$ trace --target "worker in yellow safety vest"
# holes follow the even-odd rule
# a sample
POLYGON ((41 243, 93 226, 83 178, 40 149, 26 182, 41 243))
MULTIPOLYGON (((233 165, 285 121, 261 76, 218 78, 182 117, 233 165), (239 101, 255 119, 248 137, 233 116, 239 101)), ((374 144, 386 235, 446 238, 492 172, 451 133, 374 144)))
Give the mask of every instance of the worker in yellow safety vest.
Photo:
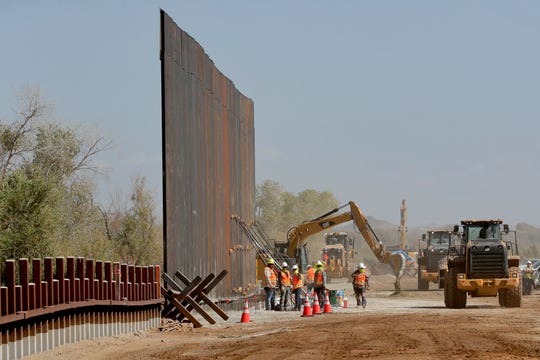
POLYGON ((292 291, 295 297, 294 296, 295 301, 294 308, 295 311, 300 311, 301 307, 301 303, 302 295, 304 291, 303 289, 304 285, 303 282, 302 275, 299 270, 297 265, 293 265, 292 270, 293 270, 292 279, 292 291))
POLYGON ((523 294, 526 295, 531 295, 534 283, 533 278, 534 269, 532 265, 532 261, 528 260, 530 261, 527 261, 525 269, 523 271, 523 294))
POLYGON ((264 275, 263 284, 265 292, 265 310, 275 310, 275 299, 276 289, 278 282, 275 267, 275 263, 274 259, 270 258, 267 260, 267 264, 264 269, 264 275))
POLYGON ((353 288, 357 304, 357 307, 361 305, 364 309, 367 304, 366 295, 366 291, 369 290, 369 277, 365 271, 366 267, 362 262, 358 266, 356 271, 351 274, 353 281, 353 288))

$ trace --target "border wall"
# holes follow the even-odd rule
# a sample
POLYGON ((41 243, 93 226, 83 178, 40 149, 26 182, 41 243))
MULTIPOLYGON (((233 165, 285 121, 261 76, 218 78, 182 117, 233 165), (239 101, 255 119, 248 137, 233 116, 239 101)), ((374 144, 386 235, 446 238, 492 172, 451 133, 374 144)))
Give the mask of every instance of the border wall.
POLYGON ((178 270, 190 277, 227 270, 230 274, 213 290, 218 299, 252 294, 256 289, 255 266, 255 251, 231 219, 232 213, 248 221, 254 221, 255 193, 254 133, 254 108, 253 101, 239 92, 232 81, 222 74, 197 41, 177 26, 162 9, 160 49, 162 94, 162 131, 164 222, 164 272, 173 273, 178 270))

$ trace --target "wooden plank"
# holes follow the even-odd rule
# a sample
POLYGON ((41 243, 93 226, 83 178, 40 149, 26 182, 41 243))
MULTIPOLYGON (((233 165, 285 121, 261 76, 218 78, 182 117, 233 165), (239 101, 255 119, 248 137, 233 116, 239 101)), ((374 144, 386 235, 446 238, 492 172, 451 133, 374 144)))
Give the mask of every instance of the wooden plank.
POLYGON ((173 289, 180 292, 180 294, 174 297, 180 302, 182 302, 185 298, 189 296, 196 286, 200 283, 202 279, 198 276, 184 289, 182 291, 182 288, 168 275, 169 274, 163 273, 162 277, 173 289))
MULTIPOLYGON (((204 293, 208 294, 228 273, 228 270, 224 270, 204 289, 204 293)), ((190 282, 188 278, 183 274, 179 271, 178 270, 175 274, 179 279, 185 283, 190 282)))
MULTIPOLYGON (((192 296, 197 295, 202 291, 203 291, 208 284, 215 278, 215 274, 211 273, 202 281, 192 293, 192 296)), ((175 275, 181 279, 186 285, 190 283, 188 280, 186 283, 187 278, 182 279, 178 276, 182 274, 178 270, 175 275)))
MULTIPOLYGON (((213 280, 215 276, 214 274, 210 274, 205 279, 193 292, 192 294, 196 303, 200 305, 201 301, 205 303, 216 312, 220 316, 226 321, 228 317, 222 309, 204 294, 205 286, 213 280)), ((177 271, 175 275, 182 281, 185 283, 188 283, 188 278, 181 273, 182 272, 177 271)), ((188 311, 191 311, 193 307, 192 308, 191 303, 187 308, 188 311)))
MULTIPOLYGON (((228 315, 216 304, 209 298, 208 298, 207 294, 226 276, 228 272, 227 270, 223 270, 205 289, 197 294, 195 301, 199 302, 202 300, 210 307, 221 317, 225 320, 228 320, 228 315)), ((179 279, 185 283, 189 282, 189 278, 188 278, 178 270, 175 274, 179 279)))
POLYGON ((182 304, 177 301, 172 294, 172 291, 170 292, 162 286, 161 288, 161 292, 162 296, 172 303, 173 303, 176 308, 195 326, 193 327, 201 327, 202 325, 190 312, 186 310, 182 304))
MULTIPOLYGON (((183 290, 181 288, 174 280, 171 276, 166 273, 162 273, 162 277, 167 284, 174 290, 180 292, 184 292, 184 295, 175 298, 181 303, 185 298, 193 289, 198 283, 200 281, 200 277, 196 278, 197 281, 188 286, 183 290)), ((175 310, 174 304, 169 304, 162 310, 162 317, 176 318, 177 314, 174 310, 175 310)))
MULTIPOLYGON (((191 308, 195 309, 198 313, 204 317, 210 324, 214 324, 217 322, 203 309, 199 305, 191 296, 191 294, 195 289, 202 279, 198 276, 192 281, 187 283, 186 288, 178 295, 174 295, 175 299, 181 303, 185 300, 190 304, 191 308)), ((162 277, 170 286, 176 290, 180 291, 181 287, 167 274, 163 273, 162 277)))
POLYGON ((186 300, 188 301, 192 308, 193 308, 200 314, 211 324, 215 324, 216 322, 196 301, 191 297, 187 297, 186 300))

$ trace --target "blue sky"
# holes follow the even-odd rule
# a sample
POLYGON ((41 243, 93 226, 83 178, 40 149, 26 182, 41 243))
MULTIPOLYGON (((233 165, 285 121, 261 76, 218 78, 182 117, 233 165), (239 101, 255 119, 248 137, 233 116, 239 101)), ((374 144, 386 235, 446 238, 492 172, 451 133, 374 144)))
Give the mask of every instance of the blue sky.
POLYGON ((342 1, 338 2, 318 1, 7 1, 0 2, 0 120, 11 119, 16 90, 28 85, 39 86, 44 97, 55 106, 56 118, 98 128, 114 142, 115 148, 98 158, 108 175, 99 181, 102 198, 118 192, 126 194, 134 177, 145 175, 161 212, 161 135, 159 36, 159 8, 164 9, 180 27, 200 43, 218 67, 255 105, 256 155, 256 183, 269 179, 277 181, 293 194, 308 188, 333 192, 341 203, 355 200, 367 215, 398 224, 401 199, 407 199, 409 225, 429 226, 455 223, 464 218, 501 218, 511 224, 524 221, 539 227, 540 179, 540 87, 540 3, 535 1, 342 1))

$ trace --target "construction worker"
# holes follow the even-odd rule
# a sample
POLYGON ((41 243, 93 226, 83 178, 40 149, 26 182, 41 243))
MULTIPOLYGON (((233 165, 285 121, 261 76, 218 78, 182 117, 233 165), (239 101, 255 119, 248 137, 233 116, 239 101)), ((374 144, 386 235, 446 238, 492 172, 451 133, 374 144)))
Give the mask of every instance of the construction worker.
POLYGON ((293 265, 292 270, 293 270, 292 279, 292 291, 295 297, 295 305, 294 310, 296 311, 300 311, 301 305, 301 299, 304 285, 303 284, 302 275, 299 270, 297 265, 293 265))
POLYGON ((287 263, 283 261, 281 271, 279 272, 278 279, 280 291, 280 311, 284 311, 287 307, 289 302, 289 298, 291 294, 291 275, 287 263))
POLYGON ((275 264, 274 259, 270 258, 267 260, 267 264, 264 269, 264 284, 263 284, 265 292, 265 310, 275 310, 275 301, 276 289, 278 282, 275 268, 275 264))
POLYGON ((313 292, 314 284, 314 278, 315 270, 311 265, 307 265, 306 280, 307 290, 309 295, 313 292))
POLYGON ((527 261, 525 269, 523 271, 523 294, 526 295, 531 295, 533 286, 533 276, 534 270, 532 264, 531 260, 527 261))
POLYGON ((326 272, 324 269, 323 263, 321 261, 317 261, 316 266, 315 264, 314 285, 314 290, 317 295, 319 304, 323 304, 324 298, 324 292, 326 289, 326 272))
POLYGON ((366 291, 369 290, 369 277, 365 271, 366 267, 362 262, 357 266, 357 270, 351 274, 353 281, 353 288, 356 298, 357 306, 361 305, 364 309, 367 304, 366 295, 366 291))

